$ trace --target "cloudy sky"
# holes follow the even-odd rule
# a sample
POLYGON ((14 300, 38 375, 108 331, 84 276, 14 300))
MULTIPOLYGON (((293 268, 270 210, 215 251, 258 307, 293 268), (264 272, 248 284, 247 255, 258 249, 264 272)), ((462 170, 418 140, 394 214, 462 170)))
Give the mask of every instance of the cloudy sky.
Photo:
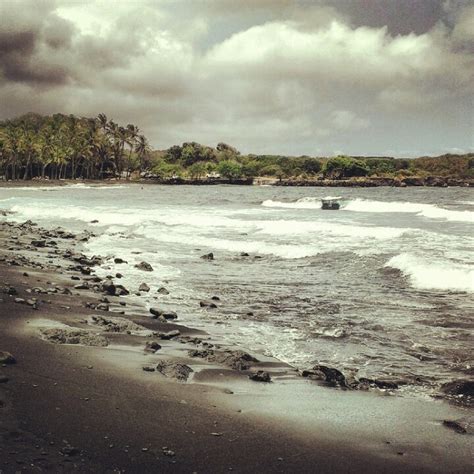
POLYGON ((31 111, 43 113, 63 112, 93 117, 101 112, 121 123, 135 123, 158 149, 191 140, 211 145, 224 140, 244 152, 331 155, 335 153, 406 156, 474 151, 474 0, 75 0, 0 0, 0 119, 7 118, 31 111))

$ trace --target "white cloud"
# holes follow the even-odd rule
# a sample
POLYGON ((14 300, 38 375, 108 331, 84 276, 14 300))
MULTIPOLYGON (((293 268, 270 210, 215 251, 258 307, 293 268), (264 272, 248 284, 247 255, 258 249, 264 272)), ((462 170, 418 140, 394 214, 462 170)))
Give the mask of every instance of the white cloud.
POLYGON ((288 0, 224 2, 197 1, 192 3, 160 1, 122 2, 89 0, 82 2, 43 2, 34 16, 29 8, 0 7, 0 12, 9 22, 0 24, 0 98, 3 117, 34 110, 47 113, 58 111, 91 115, 101 112, 124 122, 135 122, 149 135, 153 144, 162 147, 192 139, 212 144, 222 140, 232 143, 244 151, 295 153, 309 153, 317 149, 330 151, 339 148, 358 154, 373 154, 381 150, 419 146, 468 149, 467 124, 461 120, 473 95, 474 74, 473 33, 470 19, 474 18, 474 9, 466 9, 458 15, 452 31, 441 24, 422 34, 392 35, 386 27, 354 27, 348 18, 333 8, 317 6, 306 9, 288 0), (433 139, 428 138, 434 129, 438 131, 433 139))

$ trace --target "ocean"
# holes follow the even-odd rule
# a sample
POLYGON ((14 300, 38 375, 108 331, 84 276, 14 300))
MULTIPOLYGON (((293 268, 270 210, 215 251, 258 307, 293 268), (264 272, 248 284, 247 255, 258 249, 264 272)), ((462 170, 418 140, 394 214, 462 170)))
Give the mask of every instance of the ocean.
POLYGON ((100 276, 122 274, 121 283, 135 293, 142 282, 148 283, 152 291, 135 297, 147 307, 158 306, 177 311, 181 323, 200 329, 247 350, 272 356, 304 370, 319 362, 360 377, 379 378, 388 377, 406 381, 403 393, 429 395, 443 382, 473 376, 474 278, 474 191, 466 188, 311 188, 256 186, 162 186, 123 183, 115 185, 93 185, 77 184, 60 187, 24 187, 0 188, 0 208, 14 211, 8 218, 19 222, 30 219, 45 227, 61 226, 71 231, 90 230, 96 235, 84 246, 84 254, 110 257, 97 272, 100 276), (327 193, 345 198, 346 206, 338 211, 322 211, 320 201, 327 193), (214 296, 220 298, 215 309, 201 308, 199 302, 214 296), (144 272, 133 266, 142 261, 150 263, 155 271, 144 272), (114 264, 113 257, 123 258, 129 264, 114 264), (214 261, 199 258, 210 252, 214 253, 214 261), (169 295, 156 292, 161 287, 168 288, 169 295))

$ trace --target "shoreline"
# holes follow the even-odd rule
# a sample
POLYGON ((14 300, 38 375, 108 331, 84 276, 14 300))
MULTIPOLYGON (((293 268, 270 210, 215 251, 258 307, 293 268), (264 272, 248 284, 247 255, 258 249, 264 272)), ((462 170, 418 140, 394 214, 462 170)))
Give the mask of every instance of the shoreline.
POLYGON ((394 187, 398 188, 413 187, 474 187, 474 179, 437 176, 418 177, 414 176, 403 178, 390 178, 380 177, 336 179, 290 179, 264 178, 260 177, 244 179, 185 179, 181 178, 159 179, 150 178, 130 179, 124 179, 112 178, 100 180, 71 179, 57 180, 41 179, 0 181, 0 187, 6 188, 10 187, 63 186, 74 184, 105 185, 135 184, 142 185, 146 184, 155 185, 184 186, 213 186, 222 185, 296 187, 352 187, 356 188, 379 187, 394 187))
POLYGON ((219 354, 240 349, 219 345, 206 334, 180 325, 178 320, 145 316, 139 307, 129 306, 127 296, 106 296, 109 302, 104 303, 104 290, 92 291, 95 282, 93 261, 80 257, 82 235, 73 237, 67 233, 46 231, 34 225, 8 224, 0 220, 0 239, 2 243, 0 313, 3 326, 0 350, 11 352, 18 362, 0 369, 1 375, 10 379, 0 385, 0 410, 7 413, 0 426, 0 433, 5 441, 0 453, 5 472, 49 466, 57 472, 155 472, 223 472, 231 469, 240 472, 414 472, 470 472, 469 438, 442 426, 442 418, 455 419, 465 416, 468 411, 440 401, 427 402, 390 396, 389 392, 371 393, 328 388, 300 376, 286 364, 254 354, 261 362, 251 363, 250 371, 264 370, 272 374, 273 384, 260 383, 248 380, 248 369, 237 370, 238 365, 249 361, 241 358, 222 359, 219 354), (54 344, 41 338, 40 331, 66 327, 107 338, 108 347, 73 344, 54 344), (176 382, 158 373, 141 370, 163 360, 187 365, 194 370, 188 382, 176 382), (91 316, 108 319, 124 318, 138 326, 109 331, 93 325, 91 316), (144 353, 145 343, 157 340, 162 347, 156 354, 144 353), (180 335, 162 339, 157 335, 179 330, 180 335), (107 312, 90 306, 107 304, 107 312), (35 292, 32 288, 43 288, 45 292, 35 292), (8 294, 11 286, 18 294, 8 294), (200 356, 188 354, 197 350, 200 356), (90 288, 76 288, 85 284, 90 288))

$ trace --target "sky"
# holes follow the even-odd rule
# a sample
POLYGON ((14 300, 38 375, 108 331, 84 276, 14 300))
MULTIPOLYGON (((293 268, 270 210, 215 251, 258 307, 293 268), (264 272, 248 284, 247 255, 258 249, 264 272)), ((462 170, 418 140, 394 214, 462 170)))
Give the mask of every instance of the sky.
POLYGON ((411 156, 474 152, 474 0, 73 0, 0 0, 0 120, 31 112, 73 114, 92 117, 102 113, 123 125, 135 123, 155 148, 161 149, 190 140, 213 146, 223 140, 245 153, 329 156, 337 154, 411 156))

